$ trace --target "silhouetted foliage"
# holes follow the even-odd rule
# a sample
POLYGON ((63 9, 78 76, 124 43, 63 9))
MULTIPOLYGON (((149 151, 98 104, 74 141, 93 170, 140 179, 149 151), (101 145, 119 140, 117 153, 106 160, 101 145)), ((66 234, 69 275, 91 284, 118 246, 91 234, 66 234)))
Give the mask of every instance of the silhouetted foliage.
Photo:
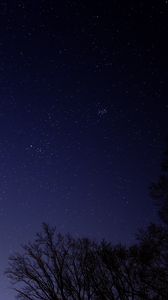
POLYGON ((42 232, 37 235, 33 243, 29 243, 23 247, 22 253, 17 253, 9 258, 9 267, 6 273, 15 287, 19 299, 26 300, 131 300, 168 300, 168 200, 168 150, 162 167, 163 173, 158 182, 152 185, 151 191, 152 195, 159 203, 160 216, 164 222, 160 225, 151 224, 146 230, 139 231, 137 244, 130 247, 125 247, 121 245, 113 246, 112 244, 105 241, 97 243, 88 239, 76 239, 69 235, 65 235, 57 234, 56 230, 48 225, 44 223, 42 232))
POLYGON ((129 299, 129 295, 133 292, 130 288, 129 279, 127 279, 127 271, 126 262, 128 257, 126 248, 120 246, 113 247, 105 242, 97 244, 87 239, 75 239, 68 235, 64 236, 56 233, 55 229, 49 227, 48 225, 44 224, 42 233, 38 234, 35 241, 23 247, 23 254, 16 254, 9 259, 10 263, 9 268, 6 273, 13 283, 17 285, 16 291, 19 298, 32 300, 39 299, 47 300, 66 299, 129 299))
POLYGON ((49 227, 48 225, 44 224, 42 233, 38 234, 34 243, 30 243, 23 247, 23 254, 17 254, 11 257, 10 258, 10 265, 7 274, 14 284, 19 284, 19 288, 14 289, 17 291, 19 299, 28 299, 32 300, 39 299, 47 300, 50 299, 54 300, 59 299, 91 299, 93 293, 93 289, 91 285, 90 274, 90 269, 94 273, 95 265, 94 260, 92 260, 92 254, 96 249, 96 245, 92 242, 86 239, 82 239, 74 240, 70 235, 64 236, 58 234, 56 235, 55 229, 49 227))
POLYGON ((164 239, 167 234, 164 228, 153 225, 149 227, 148 231, 140 233, 140 243, 129 248, 119 245, 115 247, 104 241, 99 244, 87 239, 75 239, 68 235, 64 236, 56 233, 55 229, 49 227, 48 225, 44 224, 42 233, 38 234, 34 242, 24 246, 22 254, 16 254, 10 258, 9 268, 6 273, 16 287, 15 289, 19 298, 33 300, 40 299, 44 300, 71 299, 78 300, 83 299, 108 300, 134 300, 147 299, 152 300, 157 299, 161 300, 168 299, 168 259, 168 243, 168 238, 164 239))
POLYGON ((141 230, 139 234, 139 243, 136 247, 137 249, 135 259, 137 262, 137 271, 142 290, 144 290, 147 296, 148 297, 144 299, 157 299, 159 300, 168 299, 168 232, 166 228, 162 226, 152 224, 145 230, 141 230))
POLYGON ((159 208, 159 213, 162 221, 167 225, 168 225, 168 147, 167 145, 167 149, 165 152, 165 156, 163 161, 161 165, 161 175, 158 181, 158 182, 152 184, 151 189, 151 195, 154 200, 155 198, 155 202, 159 208))

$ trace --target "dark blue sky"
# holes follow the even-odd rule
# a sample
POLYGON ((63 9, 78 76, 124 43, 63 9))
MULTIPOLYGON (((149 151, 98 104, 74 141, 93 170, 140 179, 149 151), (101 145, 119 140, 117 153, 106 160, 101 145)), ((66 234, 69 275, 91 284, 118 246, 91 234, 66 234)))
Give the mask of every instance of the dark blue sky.
POLYGON ((137 229, 157 219, 155 208, 148 194, 148 187, 159 175, 160 163, 164 149, 167 132, 168 101, 167 80, 168 60, 167 56, 168 48, 166 41, 168 34, 168 1, 89 1, 34 1, 4 1, 0 2, 0 177, 0 194, 1 268, 0 293, 3 300, 14 300, 14 293, 8 290, 9 285, 3 274, 9 254, 19 249, 19 245, 32 238, 44 221, 56 226, 58 231, 71 233, 76 236, 88 236, 99 240, 105 238, 115 243, 120 242, 128 244, 134 242, 137 229))

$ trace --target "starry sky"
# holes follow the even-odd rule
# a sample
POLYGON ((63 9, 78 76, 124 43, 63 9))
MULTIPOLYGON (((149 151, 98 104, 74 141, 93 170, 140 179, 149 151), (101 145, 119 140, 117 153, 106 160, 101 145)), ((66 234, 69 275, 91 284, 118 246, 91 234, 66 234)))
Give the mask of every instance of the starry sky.
POLYGON ((9 255, 19 249, 19 245, 33 238, 35 232, 40 230, 42 221, 55 225, 61 233, 69 232, 75 236, 86 236, 99 240, 104 238, 114 243, 120 242, 128 245, 134 242, 136 230, 152 221, 157 221, 157 214, 147 188, 159 176, 160 164, 167 134, 168 100, 167 78, 168 62, 168 46, 167 42, 168 32, 168 0, 152 1, 109 1, 101 0, 93 1, 67 0, 59 1, 49 0, 9 1, 1 0, 0 5, 0 232, 1 236, 0 257, 0 293, 3 300, 13 300, 14 296, 3 273, 9 255))

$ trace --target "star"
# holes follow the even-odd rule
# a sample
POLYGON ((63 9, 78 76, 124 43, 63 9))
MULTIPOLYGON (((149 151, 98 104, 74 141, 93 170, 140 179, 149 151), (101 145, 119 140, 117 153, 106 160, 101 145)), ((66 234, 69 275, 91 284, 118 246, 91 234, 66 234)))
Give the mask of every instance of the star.
POLYGON ((102 117, 108 113, 106 112, 108 112, 106 108, 101 108, 103 109, 99 109, 98 112, 98 116, 101 117, 102 117))

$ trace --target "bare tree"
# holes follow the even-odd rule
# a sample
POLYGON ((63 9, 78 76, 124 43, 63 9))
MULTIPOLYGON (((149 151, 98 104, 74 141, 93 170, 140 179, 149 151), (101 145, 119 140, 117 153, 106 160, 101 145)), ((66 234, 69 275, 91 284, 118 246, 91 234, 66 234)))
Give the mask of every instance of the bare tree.
POLYGON ((37 237, 34 243, 30 243, 23 247, 23 254, 15 254, 9 258, 9 267, 6 273, 14 285, 18 285, 15 289, 19 298, 22 299, 35 300, 39 299, 43 300, 74 299, 92 299, 93 293, 93 289, 90 283, 90 278, 91 266, 93 272, 94 266, 89 257, 92 249, 92 253, 97 245, 87 239, 80 239, 76 240, 68 235, 64 236, 57 234, 54 228, 50 228, 48 225, 44 224, 42 233, 37 235, 37 237), (87 264, 90 259, 90 265, 87 264))
POLYGON ((69 235, 64 236, 56 233, 55 229, 43 224, 43 232, 37 235, 35 241, 23 247, 21 254, 17 253, 9 258, 9 267, 6 273, 14 285, 19 299, 26 300, 92 300, 124 300, 137 299, 129 296, 135 295, 131 281, 132 277, 129 269, 128 252, 126 248, 119 246, 114 247, 109 243, 103 242, 98 244, 88 239, 75 239, 69 235))
POLYGON ((15 290, 19 299, 24 300, 157 300, 163 300, 168 299, 168 232, 166 228, 152 225, 146 230, 139 233, 139 243, 128 248, 121 245, 115 246, 105 241, 99 244, 87 239, 75 239, 69 235, 65 235, 57 234, 55 229, 43 223, 43 231, 37 235, 33 243, 29 243, 23 246, 22 253, 17 253, 9 258, 9 267, 6 273, 14 285, 15 290))

